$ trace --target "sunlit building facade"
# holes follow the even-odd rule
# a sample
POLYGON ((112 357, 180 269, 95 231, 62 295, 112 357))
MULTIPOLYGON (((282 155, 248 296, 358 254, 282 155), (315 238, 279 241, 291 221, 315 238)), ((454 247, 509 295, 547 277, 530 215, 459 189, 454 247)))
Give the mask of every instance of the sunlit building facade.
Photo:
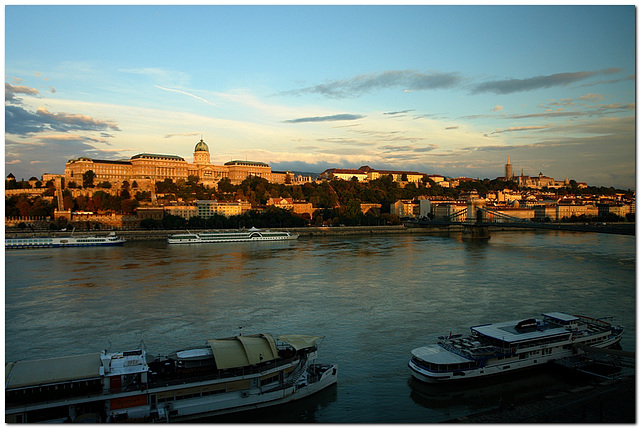
POLYGON ((207 144, 201 139, 194 148, 193 163, 188 162, 180 156, 160 154, 144 153, 136 155, 127 160, 101 160, 85 157, 69 160, 65 166, 65 182, 68 187, 71 182, 80 188, 83 184, 83 176, 89 171, 93 171, 93 185, 106 182, 119 188, 126 181, 131 185, 134 181, 141 188, 153 186, 157 182, 169 179, 174 181, 181 180, 186 180, 191 176, 197 177, 199 182, 207 187, 215 187, 219 181, 225 178, 229 178, 232 184, 239 184, 249 176, 257 176, 272 182, 272 173, 271 168, 268 164, 260 162, 234 160, 222 165, 215 165, 210 163, 210 153, 207 144))

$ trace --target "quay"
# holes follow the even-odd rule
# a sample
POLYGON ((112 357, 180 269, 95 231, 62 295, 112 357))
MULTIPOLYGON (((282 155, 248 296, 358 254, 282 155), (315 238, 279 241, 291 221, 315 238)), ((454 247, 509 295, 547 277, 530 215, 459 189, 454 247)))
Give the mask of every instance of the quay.
MULTIPOLYGON (((384 235, 419 235, 442 236, 461 236, 465 238, 465 229, 469 225, 459 224, 441 224, 436 223, 428 225, 413 225, 361 226, 309 227, 283 228, 264 228, 265 230, 284 231, 298 234, 302 237, 333 236, 384 235)), ((114 232, 128 241, 155 241, 166 240, 169 235, 186 232, 183 230, 123 230, 105 229, 103 230, 81 231, 76 230, 73 235, 102 235, 114 232)), ((556 231, 561 230, 575 232, 592 232, 596 230, 585 230, 566 228, 553 228, 527 229, 517 225, 512 226, 498 223, 482 225, 483 233, 481 238, 488 238, 488 233, 523 231, 524 232, 532 230, 543 233, 547 231, 556 231)), ((48 237, 61 237, 70 235, 71 231, 21 230, 16 227, 5 227, 5 238, 48 237)), ((634 230, 633 224, 625 229, 634 230)), ((190 230, 197 233, 200 229, 190 230)), ((633 231, 628 234, 635 234, 633 231)))
MULTIPOLYGON (((423 235, 438 235, 447 236, 453 234, 460 234, 463 230, 462 226, 449 226, 429 228, 408 228, 402 225, 392 226, 356 226, 322 227, 276 228, 265 228, 265 230, 280 231, 286 231, 297 234, 303 237, 332 236, 382 235, 418 234, 423 235)), ((184 230, 115 230, 116 234, 128 241, 165 241, 169 235, 186 232, 184 230)), ((6 228, 5 233, 5 238, 33 237, 34 233, 30 231, 21 231, 16 228, 6 228)), ((36 233, 37 237, 52 236, 67 236, 72 232, 50 231, 40 231, 36 233)), ((107 230, 87 231, 79 231, 75 230, 74 235, 100 235, 112 232, 107 230)), ((196 233, 201 230, 195 229, 190 231, 196 233)))

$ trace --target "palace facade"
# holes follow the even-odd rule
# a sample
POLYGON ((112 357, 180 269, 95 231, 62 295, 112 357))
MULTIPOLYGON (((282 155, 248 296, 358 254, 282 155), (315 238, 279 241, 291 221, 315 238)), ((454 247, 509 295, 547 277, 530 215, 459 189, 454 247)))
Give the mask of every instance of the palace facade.
POLYGON ((94 173, 93 185, 108 181, 112 186, 120 188, 125 181, 131 185, 135 182, 137 187, 142 189, 153 188, 156 182, 163 181, 168 178, 175 181, 182 179, 187 180, 189 176, 194 176, 206 187, 216 187, 218 182, 224 178, 229 178, 232 184, 237 185, 249 176, 261 177, 271 182, 293 184, 301 179, 288 172, 273 172, 268 164, 260 162, 234 160, 221 165, 213 165, 210 161, 210 153, 207 144, 201 139, 194 148, 193 163, 188 162, 180 156, 159 154, 144 153, 136 155, 127 160, 118 161, 112 160, 101 160, 84 157, 69 160, 65 166, 65 183, 68 188, 70 183, 74 183, 79 187, 83 185, 83 176, 88 170, 94 173))

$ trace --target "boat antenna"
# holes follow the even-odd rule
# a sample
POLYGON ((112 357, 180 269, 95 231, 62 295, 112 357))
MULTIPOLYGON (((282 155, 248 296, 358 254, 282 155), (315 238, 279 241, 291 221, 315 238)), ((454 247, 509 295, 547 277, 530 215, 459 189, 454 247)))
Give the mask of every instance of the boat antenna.
POLYGON ((239 327, 238 327, 240 331, 239 337, 240 336, 242 336, 242 328, 244 327, 241 326, 239 327))

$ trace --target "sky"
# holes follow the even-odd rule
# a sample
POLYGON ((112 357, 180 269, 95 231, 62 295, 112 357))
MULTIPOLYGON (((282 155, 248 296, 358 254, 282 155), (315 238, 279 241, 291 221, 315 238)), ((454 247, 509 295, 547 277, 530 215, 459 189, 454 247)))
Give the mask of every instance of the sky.
POLYGON ((494 178, 504 176, 508 158, 516 175, 545 176, 622 189, 635 189, 635 40, 636 6, 450 6, 418 5, 396 6, 221 6, 56 6, 10 5, 5 7, 5 173, 26 179, 46 173, 63 173, 66 161, 83 156, 96 159, 125 160, 139 153, 172 154, 192 162, 194 147, 202 137, 209 147, 213 164, 221 165, 233 159, 267 162, 275 170, 321 172, 329 168, 360 168, 404 170, 451 177, 494 178))

